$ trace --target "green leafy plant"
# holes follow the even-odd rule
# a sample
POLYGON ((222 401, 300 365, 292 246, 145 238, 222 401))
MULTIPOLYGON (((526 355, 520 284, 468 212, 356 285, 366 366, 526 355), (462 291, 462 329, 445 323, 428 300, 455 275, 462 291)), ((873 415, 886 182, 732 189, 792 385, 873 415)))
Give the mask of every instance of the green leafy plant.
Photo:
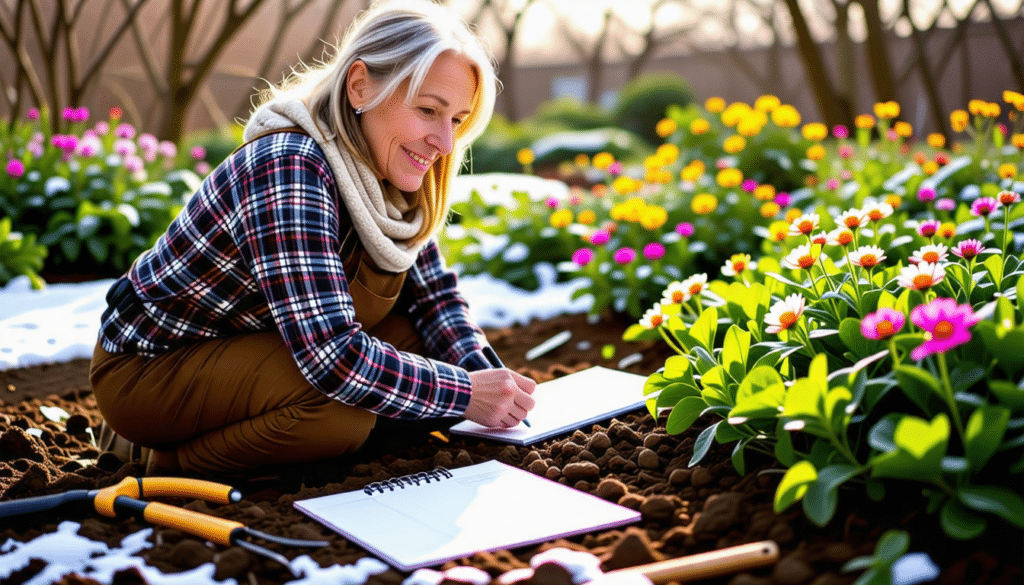
POLYGON ((35 242, 34 236, 30 235, 26 237, 19 233, 12 231, 10 218, 1 218, 0 223, 0 287, 4 286, 13 278, 20 275, 26 275, 30 280, 33 288, 42 288, 44 284, 38 275, 38 271, 42 269, 47 252, 46 247, 35 242))

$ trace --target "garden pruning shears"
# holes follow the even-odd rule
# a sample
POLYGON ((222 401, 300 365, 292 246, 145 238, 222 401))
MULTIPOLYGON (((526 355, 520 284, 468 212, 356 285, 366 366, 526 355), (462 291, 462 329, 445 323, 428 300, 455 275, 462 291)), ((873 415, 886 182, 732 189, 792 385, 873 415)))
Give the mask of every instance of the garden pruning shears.
POLYGON ((241 493, 230 486, 213 482, 186 478, 152 477, 140 478, 128 477, 113 486, 94 490, 74 490, 62 493, 0 502, 0 518, 51 509, 69 502, 88 501, 102 515, 116 517, 119 510, 133 512, 153 524, 177 529, 225 546, 235 545, 280 563, 289 569, 295 577, 301 577, 292 569, 287 557, 246 540, 248 536, 287 546, 308 547, 321 547, 329 545, 327 541, 300 540, 276 536, 261 532, 237 522, 159 502, 150 502, 140 499, 154 496, 196 498, 215 503, 226 504, 238 502, 242 497, 241 493))

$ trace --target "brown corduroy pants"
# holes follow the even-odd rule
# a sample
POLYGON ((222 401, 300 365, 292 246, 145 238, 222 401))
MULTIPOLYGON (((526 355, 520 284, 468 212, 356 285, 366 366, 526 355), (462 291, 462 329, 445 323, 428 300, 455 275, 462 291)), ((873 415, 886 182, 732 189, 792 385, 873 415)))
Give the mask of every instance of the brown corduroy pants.
MULTIPOLYGON (((279 333, 265 332, 207 341, 149 358, 131 354, 111 354, 96 345, 90 376, 96 399, 105 420, 119 435, 139 445, 177 454, 178 464, 185 473, 203 475, 241 471, 274 464, 293 463, 340 456, 360 448, 377 422, 374 413, 330 399, 305 380, 279 333)), ((391 314, 374 327, 368 334, 393 344, 397 349, 423 354, 421 339, 406 317, 391 314)))

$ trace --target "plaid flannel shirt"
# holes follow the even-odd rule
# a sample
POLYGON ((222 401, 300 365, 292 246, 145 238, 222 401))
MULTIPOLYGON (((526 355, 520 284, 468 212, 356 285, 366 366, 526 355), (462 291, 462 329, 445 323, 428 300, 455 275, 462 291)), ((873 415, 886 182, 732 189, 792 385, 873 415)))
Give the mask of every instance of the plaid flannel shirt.
POLYGON ((435 241, 428 242, 408 272, 396 310, 406 311, 423 337, 429 358, 403 352, 365 333, 357 321, 343 268, 340 246, 350 224, 327 161, 316 142, 303 134, 284 132, 261 137, 238 150, 213 171, 151 250, 142 253, 122 280, 128 280, 136 297, 127 309, 111 304, 102 316, 100 341, 105 351, 151 356, 197 342, 253 332, 277 330, 283 337, 301 371, 311 384, 332 398, 392 418, 426 418, 461 415, 468 405, 471 385, 467 372, 500 365, 479 327, 470 321, 465 301, 456 290, 456 276, 447 269, 435 241))

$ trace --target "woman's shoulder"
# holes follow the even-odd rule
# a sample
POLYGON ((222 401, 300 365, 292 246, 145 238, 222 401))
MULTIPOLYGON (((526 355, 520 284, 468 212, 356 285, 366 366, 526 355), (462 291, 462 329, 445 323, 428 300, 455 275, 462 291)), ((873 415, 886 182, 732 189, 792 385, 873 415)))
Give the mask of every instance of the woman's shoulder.
POLYGON ((299 128, 284 128, 265 132, 249 140, 237 149, 234 154, 261 160, 269 158, 294 157, 310 159, 327 165, 326 155, 313 138, 299 128))

